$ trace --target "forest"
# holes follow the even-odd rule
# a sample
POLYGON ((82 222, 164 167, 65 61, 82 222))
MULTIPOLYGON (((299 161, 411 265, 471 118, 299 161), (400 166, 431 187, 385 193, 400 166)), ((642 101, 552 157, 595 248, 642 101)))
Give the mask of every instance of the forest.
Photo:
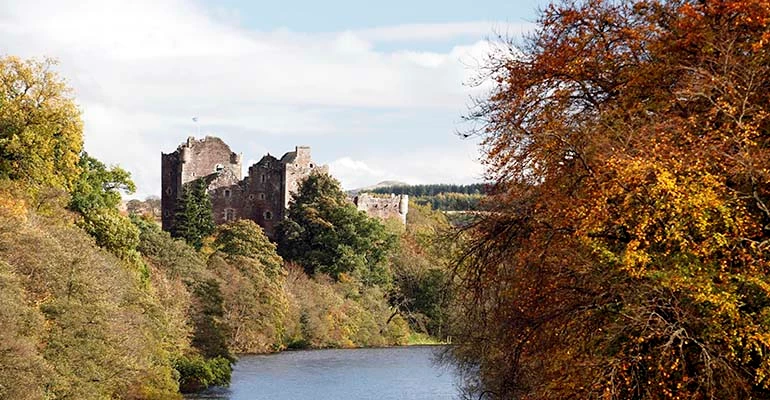
POLYGON ((450 211, 471 211, 480 210, 479 206, 488 185, 484 184, 456 185, 458 184, 432 184, 428 185, 407 185, 385 186, 365 190, 365 192, 385 195, 392 194, 400 195, 404 194, 409 195, 412 201, 421 205, 429 205, 433 210, 450 211))
POLYGON ((340 348, 399 345, 440 341, 448 331, 448 256, 437 237, 449 226, 443 214, 414 203, 407 226, 371 219, 348 202, 338 182, 326 174, 306 179, 292 201, 276 242, 269 241, 259 226, 245 219, 214 227, 206 188, 195 181, 187 186, 177 216, 178 228, 169 235, 157 222, 157 199, 130 202, 121 208, 121 197, 136 190, 129 172, 117 166, 109 166, 83 151, 83 124, 74 94, 56 72, 56 61, 0 57, 0 327, 0 399, 170 399, 214 385, 227 385, 238 354, 275 352, 291 348, 340 348))

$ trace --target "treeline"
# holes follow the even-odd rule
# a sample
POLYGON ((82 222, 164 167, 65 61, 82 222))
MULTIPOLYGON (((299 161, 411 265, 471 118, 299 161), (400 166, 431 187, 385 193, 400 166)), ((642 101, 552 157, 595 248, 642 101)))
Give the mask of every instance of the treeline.
POLYGON ((316 175, 302 184, 279 229, 277 245, 268 240, 260 227, 247 219, 214 227, 209 199, 197 181, 189 185, 177 213, 178 229, 169 235, 156 223, 155 201, 130 204, 128 217, 120 205, 121 194, 135 189, 127 170, 108 166, 82 151, 82 121, 71 94, 50 63, 0 57, 0 305, 0 399, 181 399, 180 393, 228 383, 237 354, 272 352, 287 348, 376 346, 406 344, 418 334, 442 337, 447 334, 448 282, 448 252, 433 241, 447 225, 443 215, 413 204, 408 230, 397 222, 384 224, 365 215, 348 203, 337 182, 327 175, 316 175))
POLYGON ((425 205, 430 205, 432 209, 444 211, 474 211, 480 209, 484 195, 480 194, 446 193, 440 193, 436 195, 415 197, 413 201, 418 204, 425 205))
POLYGON ((449 211, 466 211, 479 210, 486 191, 487 184, 472 184, 468 185, 446 184, 431 184, 427 185, 399 185, 379 187, 371 190, 366 190, 366 192, 385 195, 390 194, 395 194, 399 195, 404 194, 409 195, 411 200, 421 205, 430 205, 434 210, 449 211))
POLYGON ((399 195, 404 194, 411 196, 433 196, 442 194, 454 193, 472 195, 481 195, 485 193, 487 184, 470 184, 466 185, 452 184, 425 184, 423 185, 399 185, 378 187, 373 189, 366 190, 366 192, 381 194, 395 194, 399 195))

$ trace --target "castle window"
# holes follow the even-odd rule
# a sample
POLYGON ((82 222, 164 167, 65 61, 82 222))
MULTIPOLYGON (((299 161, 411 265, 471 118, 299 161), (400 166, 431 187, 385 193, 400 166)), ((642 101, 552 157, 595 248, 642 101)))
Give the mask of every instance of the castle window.
POLYGON ((262 183, 266 182, 266 176, 267 175, 263 174, 261 176, 261 181, 262 183))
POLYGON ((259 195, 259 199, 261 200, 265 200, 265 195, 264 193, 260 193, 259 195))
POLYGON ((309 166, 309 168, 312 168, 310 169, 314 168, 314 164, 310 163, 309 166))
POLYGON ((250 200, 254 200, 255 196, 254 198, 254 194, 249 194, 248 199, 250 200))
POLYGON ((272 220, 273 216, 273 215, 271 211, 265 211, 264 214, 264 219, 267 220, 272 220))
POLYGON ((229 189, 225 189, 223 193, 225 198, 227 198, 231 197, 231 190, 229 189))
POLYGON ((225 167, 221 164, 216 164, 215 168, 215 172, 221 172, 224 168, 225 167))
POLYGON ((168 186, 165 191, 167 195, 171 195, 173 194, 173 190, 171 186, 168 186))
POLYGON ((230 221, 234 220, 235 214, 233 209, 226 209, 225 212, 225 221, 230 221))

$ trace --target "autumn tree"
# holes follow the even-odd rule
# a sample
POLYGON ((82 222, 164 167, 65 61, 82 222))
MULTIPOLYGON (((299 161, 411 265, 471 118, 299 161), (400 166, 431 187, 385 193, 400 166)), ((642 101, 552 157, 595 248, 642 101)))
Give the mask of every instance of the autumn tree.
POLYGON ((21 60, 15 56, 0 57, 0 176, 27 183, 48 185, 68 190, 78 174, 78 162, 83 140, 80 113, 73 99, 71 91, 53 69, 55 60, 21 60))
POLYGON ((464 232, 466 251, 457 261, 462 296, 455 361, 481 376, 472 388, 491 398, 559 399, 564 398, 644 399, 665 398, 767 398, 770 394, 770 283, 767 246, 770 235, 770 119, 770 51, 770 3, 762 0, 636 0, 632 1, 590 0, 553 3, 541 13, 536 31, 520 43, 504 42, 490 60, 488 72, 496 86, 487 99, 480 100, 470 118, 478 123, 489 180, 493 182, 485 218, 464 232))

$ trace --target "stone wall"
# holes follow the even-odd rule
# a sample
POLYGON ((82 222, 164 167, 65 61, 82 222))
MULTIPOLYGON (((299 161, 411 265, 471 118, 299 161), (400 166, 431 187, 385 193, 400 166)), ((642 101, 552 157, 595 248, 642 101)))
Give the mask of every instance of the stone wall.
POLYGON ((367 193, 363 193, 353 198, 353 202, 359 210, 366 212, 369 216, 384 220, 394 218, 405 224, 408 211, 408 195, 375 195, 367 193))
POLYGON ((200 178, 210 179, 213 174, 229 176, 237 182, 241 180, 241 155, 232 152, 229 146, 218 138, 208 136, 200 140, 190 137, 173 152, 168 154, 161 153, 162 185, 161 203, 162 211, 162 224, 164 229, 169 230, 174 226, 174 214, 177 207, 178 199, 182 196, 183 185, 200 178))
MULTIPOLYGON (((172 153, 162 155, 162 192, 161 200, 163 229, 170 231, 174 225, 174 214, 184 185, 201 178, 207 183, 212 202, 214 222, 220 224, 236 219, 250 219, 260 225, 268 236, 272 238, 277 224, 284 219, 289 202, 303 180, 312 173, 329 173, 328 166, 315 164, 312 159, 310 147, 297 146, 294 151, 286 153, 279 159, 268 154, 249 168, 247 177, 241 178, 241 156, 231 151, 229 146, 218 138, 208 136, 200 140, 190 137, 172 153)), ((397 196, 383 197, 363 194, 352 200, 359 210, 365 210, 370 216, 382 219, 397 218, 405 224, 408 207, 408 196, 397 196)))

